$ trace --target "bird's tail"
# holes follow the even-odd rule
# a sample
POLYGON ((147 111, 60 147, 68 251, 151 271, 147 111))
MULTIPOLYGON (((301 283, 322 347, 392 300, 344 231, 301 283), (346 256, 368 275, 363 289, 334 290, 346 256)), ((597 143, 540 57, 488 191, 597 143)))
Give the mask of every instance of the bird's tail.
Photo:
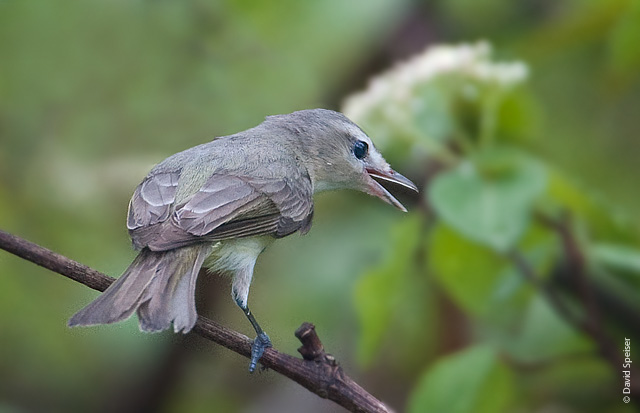
POLYGON ((149 332, 167 330, 173 321, 175 332, 189 332, 195 324, 197 317, 195 302, 195 288, 197 276, 204 260, 212 250, 209 245, 197 245, 167 251, 157 252, 144 248, 120 277, 96 299, 73 316, 68 323, 70 327, 113 323, 127 319, 137 310, 141 330, 149 332))

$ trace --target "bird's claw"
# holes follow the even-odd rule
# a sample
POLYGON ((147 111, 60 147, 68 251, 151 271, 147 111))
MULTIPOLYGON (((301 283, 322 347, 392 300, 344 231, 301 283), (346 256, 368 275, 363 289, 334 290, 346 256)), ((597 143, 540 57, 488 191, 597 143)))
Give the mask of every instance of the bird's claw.
POLYGON ((255 371, 258 362, 262 356, 266 348, 272 347, 272 344, 267 334, 263 332, 257 336, 253 342, 252 347, 251 356, 251 360, 249 368, 249 372, 252 373, 255 371))

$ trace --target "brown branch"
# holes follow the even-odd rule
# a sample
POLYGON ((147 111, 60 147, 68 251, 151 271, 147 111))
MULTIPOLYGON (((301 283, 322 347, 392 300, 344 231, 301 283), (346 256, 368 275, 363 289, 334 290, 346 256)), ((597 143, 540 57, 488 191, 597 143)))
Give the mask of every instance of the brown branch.
MULTIPOLYGON (((605 330, 601 313, 592 283, 586 268, 586 259, 572 231, 570 217, 566 215, 557 220, 540 214, 535 216, 540 222, 556 232, 561 241, 565 260, 566 271, 575 285, 578 299, 585 309, 585 315, 577 314, 567 306, 566 302, 551 285, 542 281, 535 271, 522 255, 516 251, 512 252, 509 257, 524 277, 543 293, 547 300, 564 319, 594 341, 600 354, 611 366, 616 372, 620 372, 623 358, 622 357, 621 346, 617 346, 605 330)), ((640 391, 640 385, 634 383, 633 391, 640 391)), ((635 374, 635 368, 631 368, 633 374, 635 374)))
MULTIPOLYGON (((594 340, 602 357, 606 359, 616 372, 620 372, 623 361, 622 346, 616 345, 605 329, 602 320, 602 316, 591 279, 586 269, 586 259, 579 243, 572 230, 571 218, 568 214, 557 220, 545 219, 544 223, 556 231, 562 243, 566 261, 566 270, 574 283, 578 297, 586 311, 584 320, 581 324, 582 330, 594 340)), ((640 390, 640 385, 637 381, 632 385, 634 394, 640 390)), ((630 368, 633 374, 637 375, 635 368, 630 368)))
MULTIPOLYGON (((323 398, 327 398, 353 412, 388 412, 392 410, 368 393, 345 373, 332 356, 326 354, 312 324, 304 323, 296 333, 303 345, 299 350, 306 359, 301 359, 279 352, 272 348, 267 348, 260 362, 265 366, 287 377, 323 398)), ((72 279, 93 289, 103 291, 112 283, 114 279, 86 266, 38 245, 0 230, 0 248, 31 262, 72 279)), ((204 317, 199 316, 193 332, 207 339, 223 346, 250 359, 252 341, 247 337, 204 317)))
POLYGON ((566 321, 582 330, 585 330, 585 322, 572 312, 558 292, 547 283, 542 280, 536 273, 534 269, 519 251, 512 251, 508 256, 524 278, 540 291, 550 304, 566 321))

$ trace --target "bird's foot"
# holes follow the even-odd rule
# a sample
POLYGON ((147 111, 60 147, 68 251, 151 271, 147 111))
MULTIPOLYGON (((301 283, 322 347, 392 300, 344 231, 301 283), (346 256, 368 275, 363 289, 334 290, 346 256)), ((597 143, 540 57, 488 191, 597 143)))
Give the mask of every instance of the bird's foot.
POLYGON ((251 360, 249 368, 249 372, 252 373, 255 371, 258 362, 262 356, 266 348, 272 347, 272 344, 267 334, 263 332, 257 336, 253 342, 252 347, 251 356, 251 360))

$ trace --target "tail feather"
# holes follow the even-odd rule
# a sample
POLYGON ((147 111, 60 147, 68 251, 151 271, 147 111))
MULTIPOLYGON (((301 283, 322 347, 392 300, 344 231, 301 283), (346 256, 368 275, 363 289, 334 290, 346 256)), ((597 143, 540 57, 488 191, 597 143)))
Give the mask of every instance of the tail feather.
POLYGON ((105 324, 121 321, 129 318, 137 309, 140 329, 144 331, 159 331, 169 328, 173 321, 175 331, 189 332, 197 319, 194 294, 197 276, 204 260, 211 250, 209 246, 202 245, 161 252, 143 249, 120 278, 115 281, 103 294, 73 316, 69 321, 69 326, 105 324))
POLYGON ((174 294, 171 300, 171 312, 174 316, 173 324, 175 333, 180 332, 186 333, 191 330, 195 324, 197 319, 197 315, 195 301, 195 291, 198 272, 202 266, 204 261, 211 251, 209 247, 206 250, 199 253, 190 272, 191 276, 187 277, 182 277, 179 281, 174 294))

